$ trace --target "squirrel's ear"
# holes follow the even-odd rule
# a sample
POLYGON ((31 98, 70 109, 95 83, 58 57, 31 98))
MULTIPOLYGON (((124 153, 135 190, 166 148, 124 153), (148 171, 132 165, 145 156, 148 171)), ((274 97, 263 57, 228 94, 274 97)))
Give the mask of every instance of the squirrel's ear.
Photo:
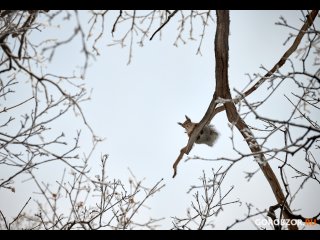
POLYGON ((186 115, 185 114, 185 118, 190 121, 191 121, 190 118, 186 115))
POLYGON ((182 126, 183 126, 183 124, 179 122, 177 123, 182 126))

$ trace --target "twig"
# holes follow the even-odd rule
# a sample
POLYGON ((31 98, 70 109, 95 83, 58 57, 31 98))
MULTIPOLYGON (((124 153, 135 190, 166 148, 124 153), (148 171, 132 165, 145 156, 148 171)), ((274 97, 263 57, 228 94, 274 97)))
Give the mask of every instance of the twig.
POLYGON ((117 24, 119 20, 122 15, 122 10, 120 10, 120 12, 116 20, 113 25, 112 32, 111 31, 113 37, 113 35, 114 31, 115 33, 116 28, 116 24, 117 24))
POLYGON ((22 212, 27 205, 31 199, 31 197, 29 197, 29 198, 25 204, 24 205, 22 209, 21 209, 19 213, 15 218, 9 225, 9 229, 10 229, 12 224, 19 218, 22 212))
POLYGON ((160 31, 170 20, 178 11, 179 10, 175 10, 172 14, 170 14, 165 22, 154 32, 150 39, 150 41, 152 40, 156 33, 160 31))

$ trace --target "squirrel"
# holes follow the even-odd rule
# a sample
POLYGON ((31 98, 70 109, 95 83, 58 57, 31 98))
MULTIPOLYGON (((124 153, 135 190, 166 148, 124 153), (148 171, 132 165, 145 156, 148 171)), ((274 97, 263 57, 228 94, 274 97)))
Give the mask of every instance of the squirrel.
MULTIPOLYGON (((219 135, 219 134, 212 124, 211 126, 211 124, 204 126, 204 127, 201 131, 196 140, 195 143, 200 144, 205 144, 211 147, 213 146, 217 139, 219 135)), ((188 134, 189 138, 194 129, 198 124, 197 123, 193 123, 189 117, 185 115, 186 119, 187 120, 183 123, 178 122, 179 125, 186 129, 186 133, 188 134)))

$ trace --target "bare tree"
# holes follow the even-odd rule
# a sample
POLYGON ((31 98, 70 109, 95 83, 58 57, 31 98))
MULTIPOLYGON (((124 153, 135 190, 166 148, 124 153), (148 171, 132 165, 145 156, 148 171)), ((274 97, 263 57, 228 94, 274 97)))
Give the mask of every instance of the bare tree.
MULTIPOLYGON (((234 148, 240 156, 239 159, 220 159, 223 160, 230 160, 231 164, 226 171, 228 171, 233 164, 242 159, 249 156, 253 156, 270 185, 277 200, 276 208, 281 208, 281 210, 279 218, 291 219, 301 219, 305 221, 305 218, 297 215, 292 212, 287 200, 293 201, 296 194, 290 195, 290 185, 285 177, 284 168, 291 168, 289 157, 300 151, 305 151, 305 159, 309 165, 309 173, 295 169, 301 177, 305 177, 297 192, 301 189, 305 182, 312 179, 319 182, 317 177, 319 165, 310 151, 312 147, 318 148, 317 142, 319 138, 319 125, 308 117, 306 111, 306 105, 302 105, 302 103, 315 107, 318 102, 315 97, 319 94, 319 68, 314 74, 307 71, 305 62, 313 45, 318 43, 319 37, 318 32, 313 24, 313 22, 319 11, 311 11, 305 18, 305 22, 297 34, 293 43, 271 70, 270 70, 251 87, 247 90, 243 92, 237 91, 238 96, 232 100, 228 80, 228 52, 229 16, 227 12, 223 12, 217 11, 217 28, 215 42, 216 72, 216 88, 211 102, 203 118, 199 123, 190 136, 187 146, 181 149, 181 152, 174 164, 174 177, 176 173, 177 166, 184 154, 188 154, 201 130, 205 127, 218 112, 225 111, 232 130, 235 126, 242 135, 251 151, 249 154, 244 154, 234 148), (293 107, 292 113, 288 119, 284 120, 278 120, 260 116, 257 112, 257 108, 264 104, 267 100, 276 90, 275 83, 279 77, 282 81, 288 79, 292 79, 297 83, 299 88, 303 88, 303 94, 299 96, 294 94, 292 95, 298 100, 295 104, 288 98, 293 107), (294 65, 292 65, 292 72, 285 74, 280 74, 280 69, 297 48, 304 34, 308 34, 308 42, 307 47, 299 50, 303 52, 302 62, 304 71, 300 72, 295 70, 294 65), (242 114, 246 117, 252 113, 259 120, 263 121, 267 124, 266 128, 267 135, 258 138, 263 142, 258 142, 256 135, 253 131, 263 131, 263 129, 248 126, 243 117, 240 116, 235 104, 243 102, 244 106, 249 108, 249 112, 242 114), (270 81, 272 86, 270 94, 264 99, 255 103, 249 103, 245 98, 256 90, 266 81, 270 81), (285 188, 285 195, 283 192, 278 179, 274 173, 268 162, 281 154, 285 154, 284 159, 276 158, 281 161, 280 169, 281 180, 285 188), (284 137, 284 146, 278 149, 266 147, 265 143, 272 135, 279 132, 283 133, 284 137), (305 129, 305 133, 294 139, 291 132, 295 127, 305 129), (296 79, 298 74, 307 77, 306 85, 302 84, 296 79), (294 115, 297 118, 304 118, 306 121, 302 124, 297 124, 294 120, 294 115), (313 156, 310 160, 310 154, 313 156), (218 107, 218 104, 223 105, 218 107)), ((271 206, 268 215, 275 220, 274 206, 271 206)), ((319 223, 319 213, 309 217, 316 222, 319 223)), ((297 225, 289 223, 289 229, 297 229, 297 225)), ((282 19, 284 25, 288 26, 285 20, 282 19)), ((281 228, 281 225, 274 227, 281 228)))
MULTIPOLYGON (((126 192, 123 184, 118 181, 107 181, 105 172, 106 156, 101 159, 101 174, 95 178, 89 176, 88 163, 92 152, 100 141, 87 121, 81 107, 81 102, 88 100, 90 96, 81 81, 85 76, 90 61, 99 55, 98 43, 105 33, 106 17, 111 11, 90 11, 91 19, 86 27, 81 24, 79 11, 14 11, 2 10, 0 14, 0 42, 2 51, 0 60, 1 92, 0 97, 4 105, 0 111, 2 118, 0 138, 1 146, 1 165, 14 170, 9 175, 0 178, 0 187, 15 191, 14 180, 23 174, 27 174, 35 184, 48 205, 50 209, 43 209, 41 201, 36 202, 40 211, 34 218, 23 213, 23 208, 12 222, 8 221, 2 213, 2 228, 21 227, 27 218, 32 224, 26 228, 65 229, 77 228, 88 229, 97 229, 107 227, 118 229, 138 227, 155 228, 156 218, 141 224, 134 221, 133 217, 148 198, 163 187, 159 181, 152 188, 144 188, 138 180, 130 180, 131 192, 126 192), (92 139, 92 149, 81 158, 79 152, 80 130, 76 135, 73 146, 67 145, 64 132, 58 134, 52 139, 48 139, 49 125, 71 110, 80 117, 92 139), (64 45, 74 41, 78 36, 81 40, 84 62, 80 71, 69 76, 62 76, 45 72, 42 63, 51 61, 54 57, 55 51, 64 45), (74 31, 63 40, 45 39, 42 43, 34 44, 29 37, 30 32, 40 30, 48 25, 53 26, 55 19, 74 20, 74 31), (46 184, 38 180, 35 170, 51 162, 59 162, 70 171, 72 181, 65 179, 65 172, 57 182, 58 190, 53 190, 46 184), (10 106, 5 104, 11 95, 16 95, 14 88, 21 84, 21 78, 26 79, 32 94, 10 106), (56 206, 63 193, 68 198, 71 210, 69 216, 60 214, 56 206), (85 204, 92 187, 98 192, 99 205, 88 209, 85 204), (17 117, 16 111, 24 104, 31 104, 30 112, 17 117), (145 194, 139 201, 136 200, 139 190, 144 190, 145 194)), ((220 213, 223 206, 241 203, 238 199, 226 200, 233 187, 223 187, 223 179, 236 164, 246 158, 252 158, 259 167, 255 172, 246 172, 248 181, 252 180, 254 175, 263 173, 272 190, 275 198, 275 204, 252 212, 253 204, 247 204, 248 213, 244 218, 236 219, 227 229, 259 215, 275 220, 287 219, 292 221, 288 224, 288 229, 298 229, 292 220, 313 221, 318 224, 320 213, 314 213, 314 216, 302 216, 291 207, 296 197, 301 191, 304 185, 313 182, 319 184, 319 175, 320 166, 317 160, 319 145, 320 129, 315 114, 319 109, 319 95, 320 73, 319 69, 320 49, 319 27, 315 25, 315 19, 319 18, 318 11, 300 11, 304 22, 299 26, 292 26, 282 16, 277 24, 292 30, 285 44, 292 39, 292 43, 270 70, 263 67, 264 74, 249 75, 249 84, 241 90, 233 89, 229 82, 228 68, 229 48, 229 11, 215 11, 201 11, 164 10, 146 11, 129 11, 119 10, 113 20, 111 32, 113 37, 112 45, 129 46, 128 65, 132 61, 135 41, 142 47, 147 40, 154 41, 155 37, 160 36, 169 24, 178 24, 175 46, 195 39, 194 24, 201 24, 199 44, 196 54, 201 54, 202 43, 207 29, 213 22, 216 26, 215 45, 215 86, 212 99, 204 116, 191 133, 187 145, 182 148, 173 166, 175 178, 178 165, 185 155, 190 153, 200 133, 217 114, 225 111, 232 134, 231 140, 234 152, 238 154, 239 158, 231 159, 224 156, 214 159, 209 159, 202 157, 187 157, 186 161, 197 159, 226 163, 209 177, 203 174, 201 186, 192 186, 190 192, 196 191, 193 202, 185 217, 173 217, 173 229, 213 228, 212 219, 220 213), (279 92, 279 86, 289 81, 294 83, 299 92, 282 92, 292 107, 291 112, 286 119, 278 119, 259 111, 266 105, 271 97, 279 92), (247 143, 248 151, 244 152, 238 149, 234 134, 237 130, 247 143), (260 91, 265 91, 257 102, 250 102, 247 97, 260 91), (293 161, 298 154, 304 156, 304 169, 293 161), (302 179, 299 187, 293 191, 291 178, 302 179), (272 144, 274 138, 283 139, 281 146, 272 144), (269 162, 278 162, 279 169, 272 169, 269 162), (291 65, 290 71, 282 68, 286 63, 291 65), (294 53, 298 54, 299 59, 292 59, 294 53), (302 39, 306 39, 305 45, 301 46, 302 39), (121 36, 115 36, 119 31, 121 36), (234 90, 234 97, 230 89, 234 90)), ((275 229, 282 229, 282 225, 273 224, 275 229)))
POLYGON ((152 196, 164 186, 160 181, 150 188, 145 187, 143 183, 132 175, 128 184, 124 184, 119 180, 108 180, 106 170, 107 156, 103 156, 101 160, 101 173, 96 175, 91 174, 90 160, 97 145, 101 140, 95 133, 87 121, 81 107, 81 103, 90 99, 90 93, 82 82, 90 59, 93 55, 87 48, 87 41, 78 17, 78 11, 74 14, 78 21, 73 33, 65 40, 46 39, 36 45, 30 35, 32 31, 39 31, 46 27, 43 18, 47 18, 48 24, 53 24, 55 17, 64 14, 67 19, 70 13, 62 12, 47 13, 47 11, 16 11, 2 10, 0 14, 0 42, 1 46, 0 61, 0 95, 1 101, 0 162, 1 168, 0 191, 16 191, 15 185, 17 181, 31 182, 37 190, 26 199, 25 204, 12 220, 7 219, 4 213, 0 209, 0 229, 92 229, 109 228, 113 229, 154 228, 159 219, 147 219, 142 223, 135 220, 138 210, 145 206, 145 201, 152 196), (57 48, 72 41, 77 36, 81 36, 85 60, 80 72, 67 76, 48 72, 43 64, 52 61, 57 48), (69 127, 59 129, 54 125, 57 119, 62 119, 73 111, 75 116, 80 116, 85 128, 77 131, 73 138, 69 132, 65 133, 69 127), (62 171, 57 173, 53 183, 42 180, 41 175, 46 172, 50 171, 50 163, 62 171), (85 138, 92 138, 92 146, 87 153, 81 149, 79 143, 83 134, 85 138), (32 204, 38 211, 26 212, 26 206, 32 204), (22 113, 20 108, 26 105, 29 112, 22 113), (70 212, 65 212, 64 204, 70 212))

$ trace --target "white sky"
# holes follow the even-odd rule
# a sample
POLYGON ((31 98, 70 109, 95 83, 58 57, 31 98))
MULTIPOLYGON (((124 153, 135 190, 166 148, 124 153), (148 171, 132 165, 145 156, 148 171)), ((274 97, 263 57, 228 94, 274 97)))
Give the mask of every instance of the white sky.
MULTIPOLYGON (((129 49, 117 46, 105 47, 112 42, 109 34, 112 26, 107 27, 108 35, 101 40, 99 47, 101 55, 90 64, 85 81, 88 87, 93 89, 92 100, 82 105, 88 121, 99 136, 107 138, 98 147, 92 159, 93 171, 98 171, 99 158, 103 154, 109 154, 108 174, 111 178, 119 178, 126 181, 129 176, 129 167, 139 179, 146 178, 145 185, 151 185, 163 178, 166 186, 146 204, 151 208, 141 211, 141 216, 166 217, 161 228, 170 228, 173 216, 186 216, 186 210, 190 205, 192 194, 186 194, 191 184, 200 184, 199 178, 204 168, 208 174, 211 168, 217 169, 222 165, 218 162, 190 161, 180 163, 177 177, 172 180, 172 165, 181 149, 187 142, 187 136, 177 122, 183 122, 185 113, 194 121, 200 121, 210 102, 215 87, 214 70, 214 44, 215 24, 209 24, 202 46, 202 56, 196 54, 199 41, 188 41, 185 45, 180 42, 178 49, 173 44, 177 35, 177 23, 173 20, 162 30, 162 40, 157 36, 151 41, 146 40, 144 48, 134 44, 132 64, 127 65, 129 49)), ((230 51, 229 70, 230 87, 241 91, 249 81, 245 73, 265 73, 259 68, 261 64, 268 68, 272 67, 287 49, 283 44, 291 30, 274 24, 281 14, 290 23, 300 28, 302 23, 298 19, 302 17, 300 11, 231 11, 231 32, 229 46, 230 51)), ((244 171, 255 171, 258 167, 251 157, 235 165, 228 174, 223 184, 225 193, 232 185, 236 186, 227 199, 231 201, 241 199, 242 205, 226 206, 224 210, 215 220, 216 229, 222 229, 234 222, 235 218, 242 218, 246 212, 245 202, 251 203, 260 210, 276 204, 275 198, 262 172, 257 173, 249 183, 245 178, 244 171)), ((197 155, 207 158, 213 158, 225 156, 236 156, 233 152, 230 139, 231 132, 224 112, 217 115, 212 122, 221 134, 213 149, 203 145, 195 145, 189 156, 197 155)), ((83 63, 79 53, 80 40, 72 45, 63 46, 57 53, 56 59, 48 69, 52 72, 71 73, 74 66, 83 63)), ((311 216, 319 211, 319 185, 308 184, 293 205, 294 209, 301 209, 301 215, 311 216)), ((17 208, 22 205, 28 197, 27 190, 21 186, 15 194, 0 189, 0 209, 9 214, 15 214, 17 208), (10 202, 10 209, 6 208, 10 202)), ((265 116, 271 116, 281 119, 288 109, 283 94, 291 95, 290 84, 281 86, 279 92, 261 112, 265 116)), ((76 129, 81 128, 80 118, 74 120, 73 113, 54 125, 59 132, 63 129, 72 134, 76 134, 76 129)), ((41 38, 59 34, 62 38, 69 35, 68 24, 64 24, 59 31, 46 30, 36 36, 41 38)), ((262 87, 250 97, 250 101, 267 96, 262 87)), ((236 226, 236 228, 254 228, 251 221, 236 226)), ((60 176, 51 165, 51 171, 38 174, 60 176)), ((81 146, 86 150, 90 143, 90 138, 81 141, 81 146)), ((248 152, 247 146, 240 140, 238 147, 243 152, 248 152)), ((198 26, 194 31, 195 36, 199 35, 203 29, 198 26)), ((278 162, 270 163, 277 174, 278 162)), ((277 139, 268 145, 277 147, 277 139)), ((250 119, 249 125, 254 125, 256 120, 250 119)), ((109 16, 108 24, 113 18, 109 16)))

